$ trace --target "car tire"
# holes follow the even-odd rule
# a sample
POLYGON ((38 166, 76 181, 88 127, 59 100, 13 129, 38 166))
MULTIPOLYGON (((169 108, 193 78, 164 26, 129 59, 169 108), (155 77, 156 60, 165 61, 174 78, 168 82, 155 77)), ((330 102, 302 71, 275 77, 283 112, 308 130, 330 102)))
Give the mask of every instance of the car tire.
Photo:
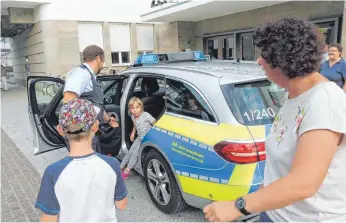
POLYGON ((167 214, 177 213, 187 208, 187 205, 183 198, 179 187, 177 183, 174 175, 170 167, 167 162, 161 154, 156 150, 152 149, 148 154, 145 159, 143 172, 147 189, 152 200, 158 209, 167 214), (164 198, 163 194, 169 194, 169 200, 164 198), (154 171, 158 169, 153 166, 159 167, 159 171, 154 171), (157 177, 154 181, 154 174, 157 177), (165 189, 167 193, 163 193, 165 189), (160 174, 162 179, 159 179, 160 174), (154 187, 156 183, 157 187, 154 187), (156 194, 155 191, 159 191, 156 194))

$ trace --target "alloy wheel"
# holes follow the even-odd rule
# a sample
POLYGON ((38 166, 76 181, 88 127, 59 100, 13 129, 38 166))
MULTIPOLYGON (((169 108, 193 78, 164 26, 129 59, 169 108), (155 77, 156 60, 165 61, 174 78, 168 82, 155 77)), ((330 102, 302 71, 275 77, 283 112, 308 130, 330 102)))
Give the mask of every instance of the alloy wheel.
POLYGON ((160 161, 156 159, 153 159, 149 161, 147 168, 147 179, 149 186, 150 189, 153 196, 158 203, 162 205, 167 205, 169 202, 171 198, 171 186, 168 175, 164 167, 160 161))

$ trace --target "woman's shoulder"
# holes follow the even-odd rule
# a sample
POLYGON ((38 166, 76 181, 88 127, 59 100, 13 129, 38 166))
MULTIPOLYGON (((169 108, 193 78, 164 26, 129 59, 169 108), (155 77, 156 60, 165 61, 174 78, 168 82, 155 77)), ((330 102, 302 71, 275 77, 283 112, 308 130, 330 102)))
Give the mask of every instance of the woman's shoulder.
POLYGON ((324 83, 323 87, 325 92, 324 92, 328 98, 339 99, 340 101, 344 101, 345 98, 346 100, 346 92, 335 83, 335 82, 330 81, 325 83, 324 83))
POLYGON ((308 100, 310 105, 311 104, 315 106, 312 107, 323 109, 321 110, 328 110, 330 109, 335 110, 339 110, 345 112, 346 112, 346 93, 337 85, 333 82, 324 82, 326 83, 321 83, 312 93, 311 91, 311 95, 308 100))

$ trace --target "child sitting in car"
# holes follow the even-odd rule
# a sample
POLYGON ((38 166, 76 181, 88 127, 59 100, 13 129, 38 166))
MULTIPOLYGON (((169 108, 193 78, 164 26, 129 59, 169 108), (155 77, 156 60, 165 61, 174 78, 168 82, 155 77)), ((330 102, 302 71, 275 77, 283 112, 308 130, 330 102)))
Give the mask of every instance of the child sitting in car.
POLYGON ((142 102, 138 97, 133 97, 129 102, 128 107, 131 113, 131 118, 133 122, 133 129, 131 134, 130 139, 133 143, 129 151, 121 162, 120 166, 122 170, 122 175, 124 179, 128 178, 131 170, 135 165, 137 161, 138 157, 139 149, 143 138, 149 131, 156 121, 150 114, 144 111, 142 102), (138 136, 135 141, 135 136, 136 130, 138 136))

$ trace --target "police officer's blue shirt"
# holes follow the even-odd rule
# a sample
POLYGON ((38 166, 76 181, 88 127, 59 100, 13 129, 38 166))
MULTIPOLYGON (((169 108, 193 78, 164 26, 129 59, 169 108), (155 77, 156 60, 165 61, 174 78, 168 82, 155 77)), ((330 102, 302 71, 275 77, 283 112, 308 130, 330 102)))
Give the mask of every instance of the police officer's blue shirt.
POLYGON ((93 85, 89 71, 91 72, 93 77, 96 79, 96 75, 88 64, 84 63, 88 70, 84 69, 80 67, 77 67, 70 71, 67 75, 66 81, 65 83, 64 92, 71 92, 76 93, 80 97, 82 93, 91 92, 93 89, 93 85))
POLYGON ((338 86, 342 88, 345 82, 346 76, 346 63, 344 59, 342 59, 337 62, 331 67, 329 65, 329 60, 322 63, 321 66, 320 73, 325 76, 325 77, 331 81, 335 82, 338 86))

